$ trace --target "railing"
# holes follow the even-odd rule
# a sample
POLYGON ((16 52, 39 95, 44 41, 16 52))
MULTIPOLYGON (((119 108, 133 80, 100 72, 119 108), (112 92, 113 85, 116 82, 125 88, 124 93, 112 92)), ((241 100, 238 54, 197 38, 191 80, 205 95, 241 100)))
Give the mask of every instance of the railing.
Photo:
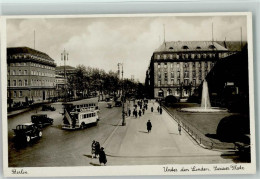
POLYGON ((235 145, 230 143, 228 145, 224 143, 219 143, 214 141, 207 137, 201 132, 193 126, 188 122, 183 119, 177 114, 173 114, 168 111, 167 107, 163 106, 166 112, 179 124, 180 124, 183 129, 195 140, 198 144, 204 148, 211 149, 220 149, 224 150, 226 149, 233 150, 235 149, 235 145))

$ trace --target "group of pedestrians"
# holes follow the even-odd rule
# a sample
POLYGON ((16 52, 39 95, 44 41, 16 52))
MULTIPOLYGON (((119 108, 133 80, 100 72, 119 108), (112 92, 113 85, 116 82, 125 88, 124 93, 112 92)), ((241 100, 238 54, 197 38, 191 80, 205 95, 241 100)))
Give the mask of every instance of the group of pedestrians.
MULTIPOLYGON (((145 114, 145 112, 148 108, 148 104, 143 101, 145 100, 140 100, 136 103, 138 104, 134 104, 134 108, 132 114, 136 119, 138 116, 140 117, 145 114), (139 106, 139 111, 138 109, 139 106)), ((131 110, 129 107, 128 111, 128 115, 131 116, 131 110)))
POLYGON ((92 158, 99 158, 99 162, 101 166, 102 162, 105 166, 107 162, 107 161, 105 152, 103 147, 100 147, 100 143, 97 141, 93 140, 91 147, 92 151, 92 158))
MULTIPOLYGON (((162 114, 162 108, 163 107, 159 106, 157 108, 158 113, 162 114)), ((151 110, 152 110, 152 109, 151 108, 151 110)))

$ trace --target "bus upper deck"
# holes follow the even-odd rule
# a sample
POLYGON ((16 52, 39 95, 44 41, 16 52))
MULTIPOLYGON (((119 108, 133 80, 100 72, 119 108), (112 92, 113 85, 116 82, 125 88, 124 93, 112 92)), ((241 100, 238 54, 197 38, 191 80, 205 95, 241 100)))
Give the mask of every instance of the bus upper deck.
POLYGON ((93 98, 89 99, 85 99, 77 101, 67 103, 63 103, 64 106, 68 112, 82 112, 91 110, 91 111, 95 110, 99 110, 98 101, 96 98, 93 98))

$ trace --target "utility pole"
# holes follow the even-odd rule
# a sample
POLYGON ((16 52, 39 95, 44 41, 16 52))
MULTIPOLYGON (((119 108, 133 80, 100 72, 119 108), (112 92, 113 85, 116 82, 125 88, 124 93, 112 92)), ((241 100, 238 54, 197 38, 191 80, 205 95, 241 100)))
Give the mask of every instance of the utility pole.
POLYGON ((118 68, 121 64, 122 68, 122 94, 121 98, 122 104, 122 126, 125 126, 126 125, 125 118, 125 103, 124 105, 125 99, 124 85, 123 72, 124 74, 123 69, 123 63, 118 63, 118 68))
POLYGON ((68 61, 68 57, 69 53, 66 52, 64 48, 63 54, 62 52, 61 55, 61 61, 64 61, 64 86, 65 90, 64 88, 65 91, 64 102, 67 102, 67 84, 66 69, 66 61, 68 61))

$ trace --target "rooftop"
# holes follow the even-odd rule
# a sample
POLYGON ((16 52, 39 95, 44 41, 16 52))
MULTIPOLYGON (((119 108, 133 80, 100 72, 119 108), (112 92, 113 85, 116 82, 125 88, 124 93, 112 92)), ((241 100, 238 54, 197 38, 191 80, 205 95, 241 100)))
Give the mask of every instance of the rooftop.
POLYGON ((29 54, 34 55, 38 57, 43 57, 41 58, 47 59, 53 62, 55 61, 45 53, 42 52, 34 49, 32 49, 28 47, 10 47, 8 48, 7 49, 7 54, 8 56, 22 54, 29 54))
POLYGON ((208 41, 173 41, 169 42, 166 42, 161 45, 160 46, 159 48, 154 51, 157 52, 178 52, 195 51, 214 51, 212 50, 219 51, 228 51, 228 49, 216 42, 208 41))

